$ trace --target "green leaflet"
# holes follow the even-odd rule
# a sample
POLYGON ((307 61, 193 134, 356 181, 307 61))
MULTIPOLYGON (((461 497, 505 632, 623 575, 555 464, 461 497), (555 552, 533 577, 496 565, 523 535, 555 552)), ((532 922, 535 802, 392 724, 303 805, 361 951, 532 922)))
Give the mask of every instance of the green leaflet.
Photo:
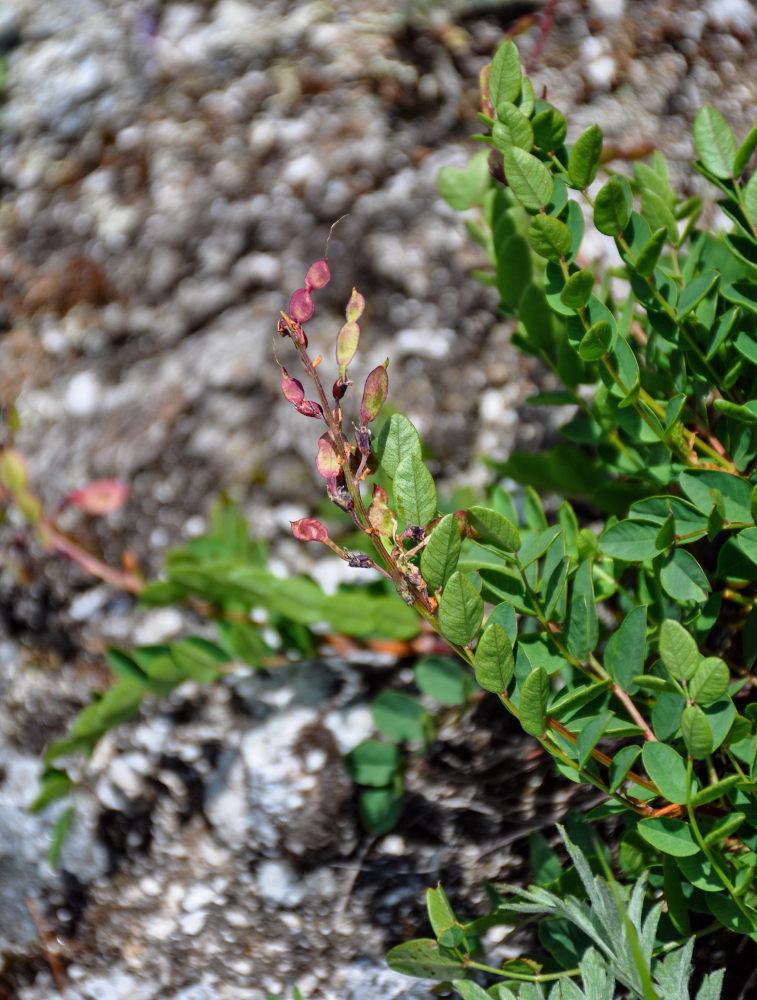
POLYGON ((702 709, 697 705, 689 705, 684 709, 681 719, 681 730, 689 755, 695 759, 701 759, 709 755, 714 748, 713 734, 706 716, 702 709))
POLYGON ((444 516, 432 530, 428 541, 421 554, 421 572, 431 591, 443 587, 456 568, 461 548, 460 530, 456 519, 452 513, 444 516))
POLYGON ((424 527, 437 513, 437 493, 433 478, 421 459, 414 455, 408 455, 399 462, 394 475, 394 492, 398 515, 413 525, 424 527))
POLYGON ((550 261, 558 262, 569 254, 572 242, 571 233, 566 224, 550 215, 537 214, 532 220, 528 232, 528 239, 533 249, 541 256, 550 261))
POLYGON ((514 102, 520 93, 522 74, 518 50, 514 42, 509 40, 498 48, 492 61, 489 76, 489 97, 492 107, 497 108, 503 102, 514 102))
POLYGON ((735 139, 730 126, 720 113, 710 105, 705 105, 697 114, 694 125, 694 136, 698 155, 704 166, 717 178, 727 179, 733 176, 737 150, 735 139))
POLYGON ((463 963, 446 949, 438 946, 434 939, 417 939, 396 946, 389 951, 386 957, 387 964, 395 971, 414 977, 442 980, 454 979, 456 971, 464 969, 463 963))
POLYGON ((513 104, 504 100, 497 108, 498 119, 492 127, 492 136, 495 148, 503 152, 512 146, 516 146, 529 151, 534 143, 534 135, 530 120, 513 104))
POLYGON ((700 849, 688 823, 668 817, 646 819, 640 822, 637 827, 638 832, 648 843, 667 854, 677 857, 688 857, 699 853, 700 849))
POLYGON ((443 591, 438 612, 439 620, 443 635, 451 642, 463 646, 472 641, 480 627, 484 611, 483 599, 468 575, 457 570, 450 578, 443 591))
POLYGON ((512 646, 508 634, 500 624, 493 622, 486 627, 477 645, 474 662, 474 668, 476 679, 480 686, 486 690, 499 694, 506 692, 514 671, 514 659, 512 646))
POLYGON ((528 674, 521 687, 519 707, 520 721, 522 727, 529 735, 540 737, 544 734, 546 727, 546 710, 550 691, 549 676, 544 668, 539 666, 528 674))
POLYGON ((629 693, 634 693, 636 687, 633 683, 633 677, 643 673, 645 654, 645 643, 647 607, 641 604, 628 612, 621 625, 607 642, 604 654, 604 666, 621 688, 629 693))
POLYGON ((697 645, 693 637, 679 622, 669 619, 662 623, 659 635, 659 650, 662 661, 670 675, 679 680, 691 678, 696 670, 699 662, 699 654, 697 645))
POLYGON ((384 423, 375 441, 374 450, 381 465, 390 477, 394 476, 401 461, 409 455, 420 457, 422 451, 420 438, 417 431, 408 418, 401 414, 392 414, 388 420, 384 423))
POLYGON ((517 147, 511 147, 503 153, 504 168, 508 184, 516 198, 529 210, 535 212, 545 206, 551 199, 554 186, 551 174, 545 165, 533 155, 517 147))
POLYGON ((595 201, 594 214, 594 222, 597 229, 605 235, 616 236, 622 232, 629 220, 633 205, 631 192, 627 182, 623 177, 613 177, 600 190, 595 201))
POLYGON ((474 506, 468 509, 468 519, 471 525, 481 536, 483 540, 494 544, 509 552, 518 550, 520 546, 520 538, 517 530, 510 520, 494 509, 480 506, 474 506))
POLYGON ((345 758, 345 767, 352 778, 358 783, 373 787, 382 787, 390 784, 400 769, 401 758, 399 748, 394 744, 382 743, 375 740, 365 740, 352 750, 345 758))
POLYGON ((643 747, 642 758, 646 771, 663 796, 673 803, 685 804, 687 797, 687 781, 686 764, 682 757, 669 745, 659 742, 646 742, 643 747))
POLYGON ((601 129, 596 125, 592 125, 580 135, 572 149, 568 161, 568 172, 571 184, 578 189, 584 189, 592 182, 596 174, 600 159, 602 148, 603 138, 601 129))

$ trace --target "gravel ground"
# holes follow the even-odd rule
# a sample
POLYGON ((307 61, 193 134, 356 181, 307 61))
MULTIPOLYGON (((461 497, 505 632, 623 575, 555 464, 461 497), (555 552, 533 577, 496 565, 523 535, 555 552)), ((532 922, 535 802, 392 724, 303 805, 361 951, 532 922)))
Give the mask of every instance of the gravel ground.
MULTIPOLYGON (((0 117, 0 398, 19 407, 18 437, 35 485, 50 506, 91 477, 116 476, 131 484, 129 504, 102 522, 70 525, 115 565, 128 549, 148 572, 157 572, 166 549, 202 531, 210 501, 219 488, 235 495, 282 565, 296 565, 303 553, 286 537, 287 521, 312 510, 321 488, 311 462, 315 435, 280 398, 271 347, 276 317, 341 214, 328 252, 333 276, 309 330, 325 356, 353 284, 367 297, 358 375, 390 356, 391 398, 419 426, 446 484, 480 485, 486 477, 475 457, 538 444, 552 433, 523 404, 544 376, 513 350, 491 293, 467 275, 482 260, 434 186, 440 166, 465 164, 472 148, 478 72, 508 29, 539 7, 521 3, 303 0, 126 3, 121 0, 5 0, 0 25, 7 77, 0 117)), ((128 598, 37 551, 14 551, 0 571, 0 697, 0 997, 39 1000, 58 995, 26 901, 30 897, 65 970, 65 1000, 257 1000, 296 985, 309 998, 427 998, 429 989, 391 974, 380 963, 386 946, 425 930, 420 896, 439 877, 471 913, 480 902, 483 877, 526 877, 523 836, 562 808, 545 766, 480 705, 473 718, 445 730, 433 755, 410 770, 410 802, 397 833, 370 843, 357 825, 354 794, 338 756, 370 732, 369 697, 390 675, 402 684, 405 670, 362 659, 302 664, 270 677, 238 676, 210 690, 187 686, 102 742, 84 779, 76 825, 57 875, 41 862, 53 817, 29 817, 41 748, 59 734, 105 675, 101 655, 105 642, 160 641, 185 627, 184 618, 169 612, 138 616, 128 598)), ((594 120, 625 151, 657 144, 688 188, 692 118, 703 101, 715 103, 742 137, 757 110, 757 12, 746 0, 561 2, 531 79, 571 116, 571 138, 594 120)), ((537 34, 533 27, 517 37, 525 62, 532 57, 537 34)), ((12 524, 1 540, 11 553, 12 524)))

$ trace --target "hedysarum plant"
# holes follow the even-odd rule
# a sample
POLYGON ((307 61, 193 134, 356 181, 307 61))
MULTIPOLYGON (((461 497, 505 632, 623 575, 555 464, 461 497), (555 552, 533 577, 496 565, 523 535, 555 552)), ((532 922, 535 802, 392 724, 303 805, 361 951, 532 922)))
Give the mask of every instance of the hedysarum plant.
MULTIPOLYGON (((377 567, 470 668, 480 686, 493 694, 550 755, 565 778, 596 787, 606 799, 588 818, 619 817, 619 865, 665 902, 661 920, 642 928, 636 892, 626 938, 641 976, 632 995, 661 998, 652 956, 714 929, 757 938, 757 712, 752 671, 757 645, 757 170, 744 179, 757 144, 757 125, 739 145, 726 121, 709 105, 695 119, 696 170, 718 187, 733 230, 724 236, 699 227, 702 199, 680 197, 659 154, 594 186, 603 158, 602 130, 593 125, 568 146, 566 120, 554 106, 536 98, 512 42, 507 42, 484 74, 480 141, 491 147, 462 171, 446 168, 439 187, 453 208, 481 210, 468 229, 488 253, 492 271, 479 276, 499 290, 501 312, 517 319, 516 346, 543 361, 563 385, 534 399, 544 405, 575 404, 575 414, 561 430, 565 441, 542 455, 515 454, 505 463, 490 463, 495 472, 525 485, 522 519, 511 496, 495 482, 485 503, 441 516, 434 479, 422 460, 420 436, 405 415, 393 413, 373 440, 369 426, 378 416, 388 389, 385 365, 368 375, 354 440, 344 430, 342 413, 363 303, 354 291, 337 342, 338 376, 329 399, 302 328, 312 315, 311 283, 295 294, 278 330, 292 340, 319 399, 310 403, 284 372, 284 393, 302 412, 325 423, 316 463, 331 497, 367 536, 370 556, 340 549, 321 522, 309 517, 292 525, 295 537, 326 543, 350 564, 377 567), (603 276, 580 253, 587 221, 616 244, 620 264, 603 276), (568 498, 579 498, 604 520, 601 530, 582 525, 568 498), (550 524, 537 490, 566 497, 550 524), (368 483, 379 468, 391 488, 368 483)), ((540 969, 522 970, 486 991, 466 978, 470 970, 498 971, 474 961, 478 925, 460 925, 452 914, 448 927, 432 920, 436 937, 391 954, 395 968, 453 983, 464 998, 542 995, 540 969)), ((614 972, 597 993, 582 968, 585 940, 551 955, 562 971, 557 996, 584 996, 564 983, 568 968, 584 979, 585 996, 613 996, 614 972)), ((611 878, 599 895, 621 891, 611 878)), ((714 979, 700 996, 720 994, 714 979)))

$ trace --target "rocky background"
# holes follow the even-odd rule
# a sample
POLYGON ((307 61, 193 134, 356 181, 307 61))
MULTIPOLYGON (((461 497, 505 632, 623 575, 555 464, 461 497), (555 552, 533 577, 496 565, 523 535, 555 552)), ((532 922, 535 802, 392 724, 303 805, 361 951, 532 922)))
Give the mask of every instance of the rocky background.
MULTIPOLYGON (((4 79, 0 117, 0 400, 19 409, 18 446, 28 458, 33 484, 50 506, 92 477, 119 477, 132 487, 128 505, 102 522, 72 519, 70 529, 115 565, 127 549, 149 574, 159 571, 164 550, 202 531, 211 499, 221 488, 236 496, 283 572, 306 558, 288 537, 288 520, 312 512, 322 490, 312 464, 315 430, 281 400, 272 349, 276 320, 340 215, 328 252, 333 276, 308 330, 326 357, 353 284, 367 297, 358 375, 390 356, 391 395, 426 438, 445 483, 478 487, 487 479, 477 455, 505 456, 514 445, 535 446, 551 433, 523 402, 544 376, 511 349, 492 294, 468 276, 482 259, 435 190, 439 167, 465 164, 473 148, 478 72, 513 28, 537 90, 571 114, 569 140, 595 120, 623 151, 658 145, 688 190, 692 119, 702 102, 714 102, 742 137, 757 116, 757 11, 747 0, 559 0, 541 52, 536 54, 540 5, 499 0, 48 0, 5 0, 0 16, 4 79)), ((427 998, 428 987, 391 974, 380 960, 390 944, 426 931, 421 893, 440 878, 463 910, 476 912, 483 878, 528 879, 526 834, 552 821, 562 807, 546 767, 484 702, 465 723, 447 726, 430 756, 410 769, 408 806, 397 831, 375 843, 358 826, 354 793, 339 756, 370 733, 369 696, 390 678, 402 684, 409 669, 364 651, 200 689, 187 685, 102 741, 84 778, 76 824, 57 874, 43 862, 53 815, 29 816, 42 748, 64 730, 93 687, 108 682, 101 655, 106 642, 153 642, 177 636, 188 622, 177 611, 137 612, 130 598, 35 549, 19 549, 12 524, 3 528, 0 590, 0 999, 43 1000, 60 995, 39 934, 62 963, 65 1000, 263 1000, 267 992, 333 1000, 427 998)), ((739 973, 728 997, 750 996, 748 975, 739 973)))

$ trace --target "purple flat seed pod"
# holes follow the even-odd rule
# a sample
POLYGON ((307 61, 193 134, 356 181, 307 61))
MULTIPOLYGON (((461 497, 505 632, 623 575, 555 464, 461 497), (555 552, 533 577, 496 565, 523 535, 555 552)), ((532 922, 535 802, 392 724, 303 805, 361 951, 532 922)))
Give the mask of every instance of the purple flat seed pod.
POLYGON ((316 290, 322 288, 330 281, 331 275, 327 261, 324 259, 314 262, 308 269, 305 279, 305 285, 307 290, 315 289, 316 290))
POLYGON ((306 288, 300 288, 292 296, 289 305, 289 313, 296 323, 302 324, 310 320, 314 313, 314 305, 310 291, 306 288))

